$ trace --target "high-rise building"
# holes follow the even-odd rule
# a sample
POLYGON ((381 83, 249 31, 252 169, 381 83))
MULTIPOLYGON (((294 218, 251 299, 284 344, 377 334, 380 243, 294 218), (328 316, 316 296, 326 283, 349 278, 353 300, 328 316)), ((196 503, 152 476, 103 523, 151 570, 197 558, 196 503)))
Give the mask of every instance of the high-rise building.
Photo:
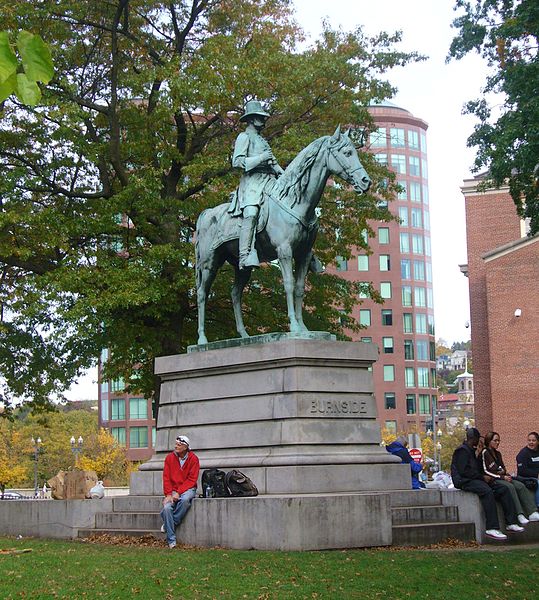
POLYGON ((354 310, 353 317, 365 327, 359 334, 353 334, 354 340, 374 342, 379 346, 379 359, 373 367, 374 386, 380 424, 392 432, 423 431, 432 426, 432 416, 436 409, 437 396, 432 267, 426 136, 427 124, 404 109, 389 102, 370 106, 370 111, 378 127, 370 136, 368 149, 375 154, 377 160, 394 171, 402 190, 388 208, 401 221, 370 223, 377 237, 368 240, 372 252, 369 256, 361 249, 353 248, 351 260, 340 260, 333 270, 347 280, 372 282, 385 301, 381 306, 366 298, 354 310))

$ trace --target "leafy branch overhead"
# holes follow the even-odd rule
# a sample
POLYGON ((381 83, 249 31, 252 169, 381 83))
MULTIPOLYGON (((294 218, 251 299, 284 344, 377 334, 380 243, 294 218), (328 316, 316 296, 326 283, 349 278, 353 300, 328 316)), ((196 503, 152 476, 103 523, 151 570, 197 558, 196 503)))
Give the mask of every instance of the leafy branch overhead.
POLYGON ((538 91, 539 71, 539 6, 536 0, 509 0, 502 2, 490 0, 477 0, 473 2, 458 0, 454 9, 462 13, 452 23, 459 33, 450 46, 450 57, 459 59, 471 52, 478 52, 487 62, 491 69, 491 73, 486 82, 482 98, 468 102, 464 111, 477 116, 478 122, 467 144, 477 148, 475 171, 487 170, 484 186, 500 187, 508 185, 511 196, 521 217, 530 218, 530 236, 539 233, 539 95, 538 91), (491 92, 497 94, 492 100, 491 92))
MULTIPOLYGON (((366 108, 371 100, 382 100, 395 93, 383 74, 420 57, 399 51, 400 33, 366 36, 360 26, 349 32, 325 28, 319 40, 306 48, 289 0, 184 0, 164 3, 156 0, 45 0, 41 2, 0 0, 0 10, 10 31, 38 31, 52 50, 56 74, 42 90, 41 106, 24 106, 12 95, 4 101, 0 122, 0 375, 5 379, 4 397, 23 396, 45 406, 50 395, 61 394, 71 382, 107 348, 106 378, 123 378, 128 387, 153 394, 153 357, 181 352, 196 339, 193 236, 196 219, 205 208, 225 202, 239 179, 229 161, 245 101, 255 96, 266 104, 273 115, 265 132, 280 163, 285 167, 308 142, 333 132, 337 124, 374 128, 366 108)), ((361 159, 373 181, 373 192, 360 197, 343 189, 329 189, 323 201, 317 253, 327 265, 363 241, 368 219, 389 220, 389 211, 379 207, 380 196, 391 200, 396 189, 387 170, 366 153, 361 159)), ((359 291, 355 285, 330 275, 314 275, 305 299, 308 328, 330 330, 343 336, 341 306, 349 315, 359 291)), ((286 328, 286 312, 277 268, 260 268, 246 299, 246 327, 254 334, 256 323, 264 323, 269 332, 286 328)), ((210 339, 235 337, 229 294, 232 272, 226 270, 217 278, 208 307, 207 322, 210 339)))
POLYGON ((22 30, 18 33, 16 46, 18 57, 10 44, 8 32, 0 31, 0 103, 13 94, 24 104, 31 106, 35 106, 41 98, 41 92, 38 82, 48 85, 54 74, 54 69, 50 50, 39 35, 22 30))

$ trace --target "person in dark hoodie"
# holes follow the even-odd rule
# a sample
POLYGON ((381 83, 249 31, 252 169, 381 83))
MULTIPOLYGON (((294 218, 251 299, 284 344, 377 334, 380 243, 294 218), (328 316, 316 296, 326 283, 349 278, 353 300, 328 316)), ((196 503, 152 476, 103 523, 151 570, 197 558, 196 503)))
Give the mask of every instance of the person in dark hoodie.
MULTIPOLYGON (((535 479, 539 482, 539 434, 535 431, 531 431, 527 437, 527 446, 523 448, 518 454, 516 458, 518 475, 522 477, 535 479)), ((535 499, 537 507, 539 508, 539 484, 535 490, 535 499)))
POLYGON ((469 427, 466 432, 466 438, 463 444, 457 448, 453 454, 451 466, 451 474, 453 483, 456 488, 478 495, 484 510, 486 522, 486 536, 498 540, 506 540, 507 536, 501 532, 497 513, 496 500, 502 505, 506 522, 506 528, 510 531, 521 532, 525 530, 517 524, 517 514, 509 490, 505 487, 492 487, 492 478, 482 472, 480 456, 483 448, 480 444, 480 433, 475 427, 469 427))
POLYGON ((421 464, 414 461, 407 449, 408 442, 404 436, 398 436, 395 441, 386 446, 386 450, 392 454, 397 456, 406 464, 410 464, 411 471, 412 489, 420 489, 425 486, 420 483, 418 476, 422 469, 421 464))

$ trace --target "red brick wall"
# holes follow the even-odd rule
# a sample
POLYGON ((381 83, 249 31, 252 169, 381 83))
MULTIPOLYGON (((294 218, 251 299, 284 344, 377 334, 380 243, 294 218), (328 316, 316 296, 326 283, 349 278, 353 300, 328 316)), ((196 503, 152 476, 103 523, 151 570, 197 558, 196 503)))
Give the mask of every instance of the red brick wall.
POLYGON ((490 364, 489 332, 488 328, 487 309, 486 266, 481 256, 486 252, 520 238, 520 223, 515 206, 508 194, 502 191, 482 193, 465 193, 469 288, 470 302, 471 333, 474 369, 474 383, 475 417, 477 427, 483 432, 493 427, 491 399, 490 364))
MULTIPOLYGON (((501 442, 500 449, 507 467, 512 471, 516 469, 515 456, 525 444, 528 431, 539 429, 539 238, 506 254, 485 262, 486 278, 488 337, 490 352, 490 369, 493 430, 500 432, 501 442), (521 309, 522 315, 516 318, 514 313, 517 308, 521 309)), ((476 353, 474 348, 474 365, 476 353)))

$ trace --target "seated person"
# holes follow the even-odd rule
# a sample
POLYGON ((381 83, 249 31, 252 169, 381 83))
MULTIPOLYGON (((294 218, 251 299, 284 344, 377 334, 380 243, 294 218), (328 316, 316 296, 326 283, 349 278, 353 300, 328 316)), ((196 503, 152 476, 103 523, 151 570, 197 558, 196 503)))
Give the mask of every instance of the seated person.
POLYGON ((175 529, 181 522, 191 505, 192 501, 196 494, 197 483, 199 472, 199 459, 190 449, 190 441, 188 437, 183 435, 177 435, 174 451, 168 454, 165 460, 163 472, 163 488, 165 497, 163 501, 163 508, 160 513, 163 520, 162 532, 166 534, 168 546, 172 549, 176 547, 176 536, 175 529))
POLYGON ((403 463, 410 464, 412 489, 420 489, 426 486, 419 481, 418 475, 422 470, 421 464, 414 461, 407 449, 408 442, 404 436, 398 436, 395 441, 386 446, 386 450, 392 454, 400 457, 403 463))
MULTIPOLYGON (((517 474, 522 477, 531 478, 537 480, 539 484, 539 434, 534 431, 528 434, 527 439, 527 446, 522 449, 518 454, 516 458, 517 466, 517 474)), ((535 499, 536 505, 539 509, 539 485, 535 489, 535 499)))
POLYGON ((508 474, 501 455, 499 451, 499 446, 501 439, 499 433, 495 432, 488 432, 485 436, 485 447, 482 451, 482 462, 484 474, 493 478, 493 485, 496 486, 502 485, 508 487, 517 511, 518 520, 521 526, 528 524, 529 520, 535 521, 539 521, 539 513, 536 509, 535 498, 534 494, 521 482, 513 478, 508 474))
POLYGON ((507 530, 519 532, 525 530, 517 524, 517 514, 508 489, 504 487, 494 487, 490 485, 492 478, 483 474, 479 459, 476 453, 481 451, 479 430, 471 426, 466 432, 466 438, 463 444, 457 448, 453 454, 451 466, 451 475, 454 486, 459 489, 478 495, 484 510, 486 521, 486 536, 498 540, 506 540, 507 536, 501 532, 497 512, 496 500, 500 501, 504 512, 507 530))

